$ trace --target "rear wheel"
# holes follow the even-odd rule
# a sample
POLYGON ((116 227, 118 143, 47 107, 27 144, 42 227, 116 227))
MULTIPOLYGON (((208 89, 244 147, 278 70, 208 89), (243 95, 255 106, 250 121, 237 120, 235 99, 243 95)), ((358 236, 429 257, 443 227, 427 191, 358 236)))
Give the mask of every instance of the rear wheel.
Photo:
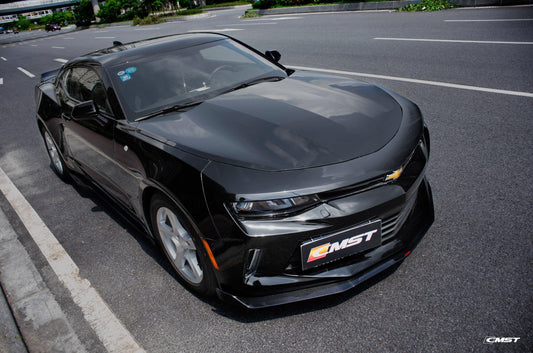
POLYGON ((187 220, 184 215, 174 203, 164 196, 158 194, 153 197, 150 208, 151 218, 151 223, 157 240, 175 271, 187 286, 197 293, 203 295, 211 295, 215 293, 216 283, 212 266, 208 259, 206 251, 197 233, 187 220))
POLYGON ((52 138, 48 131, 43 128, 41 131, 45 144, 50 161, 53 169, 56 174, 64 181, 69 181, 69 174, 66 166, 52 138))

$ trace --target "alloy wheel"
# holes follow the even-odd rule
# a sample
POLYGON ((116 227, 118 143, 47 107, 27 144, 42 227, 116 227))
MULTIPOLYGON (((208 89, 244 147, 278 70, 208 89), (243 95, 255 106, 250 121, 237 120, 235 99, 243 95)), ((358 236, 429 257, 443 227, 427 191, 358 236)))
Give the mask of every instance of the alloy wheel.
POLYGON ((157 226, 161 239, 162 243, 169 258, 172 262, 174 267, 184 279, 193 284, 198 284, 202 282, 203 276, 203 270, 199 264, 197 250, 193 240, 190 234, 183 226, 174 212, 168 208, 164 207, 160 207, 157 211, 156 216, 157 222, 157 226))
POLYGON ((51 161, 58 174, 63 175, 64 173, 63 165, 58 151, 51 137, 47 131, 44 132, 44 137, 47 150, 51 161))

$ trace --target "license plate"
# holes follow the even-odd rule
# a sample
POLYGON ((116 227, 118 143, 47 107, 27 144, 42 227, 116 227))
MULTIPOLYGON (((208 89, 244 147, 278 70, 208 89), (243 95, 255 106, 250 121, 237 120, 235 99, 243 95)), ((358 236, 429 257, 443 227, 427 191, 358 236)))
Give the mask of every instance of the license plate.
POLYGON ((381 245, 382 234, 381 233, 381 220, 376 220, 352 228, 301 244, 301 253, 302 269, 305 270, 311 268, 373 248, 381 245))

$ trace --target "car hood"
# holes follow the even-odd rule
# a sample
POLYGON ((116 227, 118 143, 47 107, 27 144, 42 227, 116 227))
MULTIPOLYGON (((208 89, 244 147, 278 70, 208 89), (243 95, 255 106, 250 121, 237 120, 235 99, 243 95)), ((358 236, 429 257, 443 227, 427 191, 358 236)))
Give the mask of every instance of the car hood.
POLYGON ((300 72, 279 82, 265 82, 210 99, 185 112, 169 114, 141 122, 139 129, 177 148, 215 161, 253 169, 277 171, 316 167, 342 162, 372 153, 380 149, 392 139, 398 130, 402 117, 401 107, 394 99, 379 87, 358 81, 324 75, 312 75, 300 72))

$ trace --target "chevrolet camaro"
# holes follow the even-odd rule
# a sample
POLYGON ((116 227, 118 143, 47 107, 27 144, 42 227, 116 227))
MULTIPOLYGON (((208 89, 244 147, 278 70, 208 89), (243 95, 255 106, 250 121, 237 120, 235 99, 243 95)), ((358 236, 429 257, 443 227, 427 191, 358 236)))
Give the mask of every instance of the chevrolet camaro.
POLYGON ((432 224, 434 216, 431 188, 425 175, 430 149, 429 133, 417 104, 387 89, 352 79, 284 67, 279 63, 280 53, 274 50, 262 53, 229 36, 213 33, 188 33, 123 44, 116 41, 113 46, 71 60, 57 70, 42 74, 40 84, 36 87, 37 123, 54 170, 61 179, 82 181, 112 200, 114 207, 134 217, 152 239, 159 244, 184 286, 201 295, 213 295, 254 309, 341 293, 401 262, 409 254, 432 224))

